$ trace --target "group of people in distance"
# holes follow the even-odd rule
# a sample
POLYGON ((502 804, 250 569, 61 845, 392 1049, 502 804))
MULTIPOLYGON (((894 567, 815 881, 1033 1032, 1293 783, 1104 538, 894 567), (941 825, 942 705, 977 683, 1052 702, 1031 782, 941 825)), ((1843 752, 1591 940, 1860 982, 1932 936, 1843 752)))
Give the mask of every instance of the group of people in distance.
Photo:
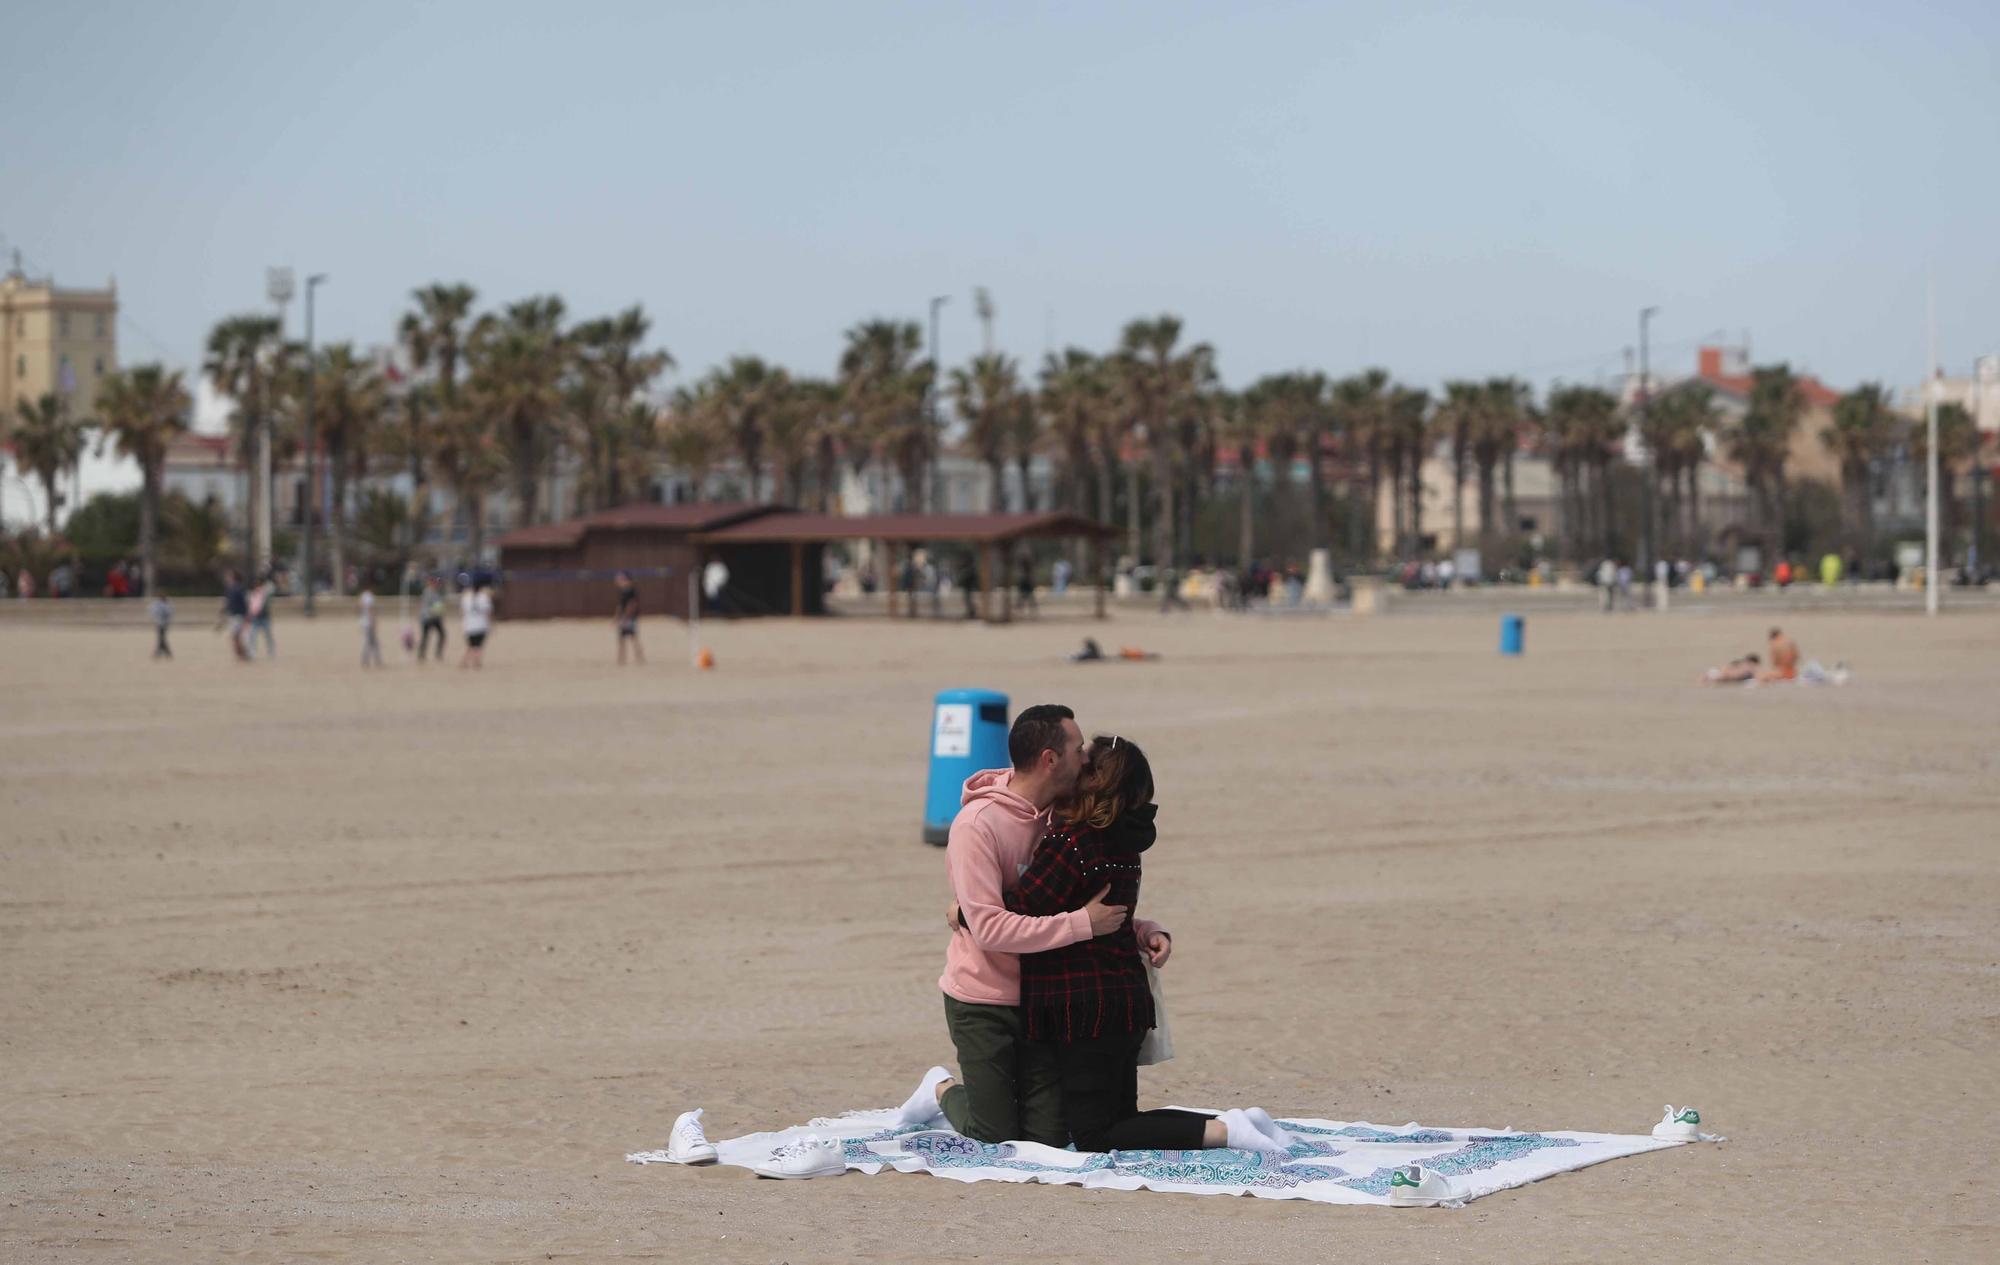
MULTIPOLYGON (((947 1033, 956 1051, 958 1071, 933 1066, 897 1112, 903 1125, 944 1125, 980 1142, 1026 1141, 1089 1150, 1238 1148, 1284 1155, 1297 1140, 1258 1107, 1207 1113, 1138 1107, 1138 1067, 1165 1054, 1148 1044, 1161 1020, 1153 973, 1172 955, 1172 935, 1157 923, 1135 918, 1144 856, 1157 840, 1156 786, 1147 756, 1123 735, 1085 738, 1069 707, 1042 704, 1020 712, 1009 733, 1010 767, 977 772, 964 786, 961 808, 950 829, 945 860, 952 895, 945 969, 939 981, 947 1033)), ((755 1172, 774 1177, 818 1177, 843 1172, 846 1165, 837 1139, 810 1136, 776 1150, 755 1172)), ((716 1159, 695 1109, 676 1120, 666 1157, 686 1164, 716 1159)))
POLYGON ((1752 682, 1768 683, 1797 680, 1800 668, 1800 653, 1796 642, 1775 626, 1768 633, 1769 666, 1764 665, 1756 652, 1748 653, 1719 668, 1709 668, 1697 680, 1702 685, 1741 684, 1752 682))

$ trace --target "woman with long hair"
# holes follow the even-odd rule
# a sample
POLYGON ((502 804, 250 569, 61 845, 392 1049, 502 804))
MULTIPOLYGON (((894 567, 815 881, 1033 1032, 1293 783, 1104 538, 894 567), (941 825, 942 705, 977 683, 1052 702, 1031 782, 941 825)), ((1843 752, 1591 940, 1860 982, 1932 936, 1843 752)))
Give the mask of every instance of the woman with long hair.
MULTIPOLYGON (((1157 1020, 1145 956, 1129 919, 1107 935, 1021 958, 1023 1012, 1028 1040, 1051 1047, 1060 1070, 1064 1116, 1074 1145, 1088 1151, 1147 1149, 1184 1150, 1227 1147, 1283 1153, 1293 1140, 1260 1109, 1230 1110, 1218 1117, 1172 1109, 1138 1110, 1137 1073, 1140 1047, 1157 1020)), ((1144 752, 1125 738, 1099 736, 1092 741, 1089 764, 1072 799, 1058 807, 1052 824, 1006 904, 1011 912, 1043 917, 1081 908, 1109 884, 1108 903, 1137 910, 1143 855, 1157 839, 1153 776, 1144 752)))

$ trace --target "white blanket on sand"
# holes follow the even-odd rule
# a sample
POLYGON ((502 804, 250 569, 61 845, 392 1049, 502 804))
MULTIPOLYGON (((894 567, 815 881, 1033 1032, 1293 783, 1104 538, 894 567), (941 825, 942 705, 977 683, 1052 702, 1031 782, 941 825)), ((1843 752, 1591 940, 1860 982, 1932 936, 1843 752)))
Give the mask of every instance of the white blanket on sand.
MULTIPOLYGON (((959 1135, 940 1120, 930 1127, 901 1124, 893 1110, 861 1111, 776 1132, 751 1134, 715 1143, 721 1164, 750 1168, 764 1161, 775 1147, 811 1134, 841 1139, 848 1169, 872 1175, 885 1170, 926 1173, 959 1181, 1039 1182, 1111 1189, 1238 1195, 1344 1204, 1388 1205, 1391 1171, 1416 1162, 1447 1176, 1460 1195, 1467 1200, 1616 1158, 1685 1144, 1644 1135, 1425 1128, 1412 1124, 1394 1128, 1307 1118, 1281 1119, 1278 1123, 1300 1139, 1287 1156, 1236 1150, 1077 1152, 1028 1143, 982 1144, 959 1135)), ((662 1150, 626 1155, 634 1163, 667 1162, 662 1150)))

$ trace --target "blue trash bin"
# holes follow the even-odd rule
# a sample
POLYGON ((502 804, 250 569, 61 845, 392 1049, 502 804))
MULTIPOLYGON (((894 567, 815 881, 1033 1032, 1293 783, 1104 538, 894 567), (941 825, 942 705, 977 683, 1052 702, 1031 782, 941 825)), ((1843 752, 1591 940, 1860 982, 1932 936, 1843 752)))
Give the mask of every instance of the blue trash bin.
POLYGON ((953 689, 937 693, 932 721, 929 770, 924 813, 923 836, 927 843, 942 846, 947 842, 950 825, 961 805, 964 782, 977 771, 1008 766, 1009 699, 1002 693, 978 689, 953 689))
POLYGON ((1507 656, 1520 656, 1524 649, 1524 618, 1517 614, 1504 614, 1501 621, 1500 653, 1507 656))

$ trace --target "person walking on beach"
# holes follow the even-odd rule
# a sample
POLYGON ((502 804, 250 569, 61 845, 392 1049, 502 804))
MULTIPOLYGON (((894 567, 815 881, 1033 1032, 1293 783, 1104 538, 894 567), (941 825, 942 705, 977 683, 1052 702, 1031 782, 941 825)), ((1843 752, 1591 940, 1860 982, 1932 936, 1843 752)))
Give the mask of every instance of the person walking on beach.
POLYGON ((371 586, 363 588, 359 596, 359 617, 363 640, 361 664, 364 668, 369 666, 382 667, 383 663, 378 640, 376 616, 376 596, 371 586))
POLYGON ((267 658, 274 660, 276 656, 275 643, 272 630, 272 603, 276 590, 274 581, 268 576, 253 589, 249 597, 250 630, 249 635, 249 657, 255 658, 255 646, 260 637, 264 645, 267 658))
POLYGON ((223 604, 216 626, 219 630, 226 625, 234 657, 240 662, 251 661, 247 646, 249 611, 248 596, 238 573, 232 569, 225 573, 225 584, 223 604))
POLYGON ((156 643, 152 658, 173 658, 168 641, 168 634, 174 608, 163 590, 154 596, 149 605, 149 612, 156 631, 156 643))
MULTIPOLYGON (((956 907, 944 974, 940 979, 947 1029, 958 1056, 960 1080, 941 1067, 931 1068, 902 1108, 903 1119, 920 1124, 942 1113, 959 1133, 981 1142, 1023 1139, 1065 1146, 1059 1067, 1052 1050, 1028 1045, 1021 1008, 1021 953, 1060 948, 1111 932, 1126 923, 1127 908, 1106 903, 1108 884, 1079 909, 1045 918, 1011 913, 1004 906, 1044 831, 1050 806, 1072 792, 1087 766, 1087 747, 1070 708, 1041 704, 1021 711, 1009 733, 1010 768, 986 770, 969 778, 948 838, 945 863, 956 907)), ((1165 963, 1172 947, 1169 935, 1154 923, 1134 927, 1156 965, 1165 963)))
POLYGON ((621 571, 616 576, 617 591, 614 618, 617 642, 617 661, 620 667, 626 663, 626 647, 629 640, 636 663, 644 665, 644 656, 638 637, 639 598, 634 583, 628 574, 621 571))
POLYGON ((418 652, 419 663, 425 662, 432 635, 436 635, 438 660, 442 662, 446 645, 445 620, 447 604, 436 576, 427 578, 419 603, 421 630, 418 652))
POLYGON ((472 586, 461 597, 461 622, 466 646, 459 667, 478 669, 483 668, 483 647, 491 626, 493 604, 485 579, 474 579, 472 586))

